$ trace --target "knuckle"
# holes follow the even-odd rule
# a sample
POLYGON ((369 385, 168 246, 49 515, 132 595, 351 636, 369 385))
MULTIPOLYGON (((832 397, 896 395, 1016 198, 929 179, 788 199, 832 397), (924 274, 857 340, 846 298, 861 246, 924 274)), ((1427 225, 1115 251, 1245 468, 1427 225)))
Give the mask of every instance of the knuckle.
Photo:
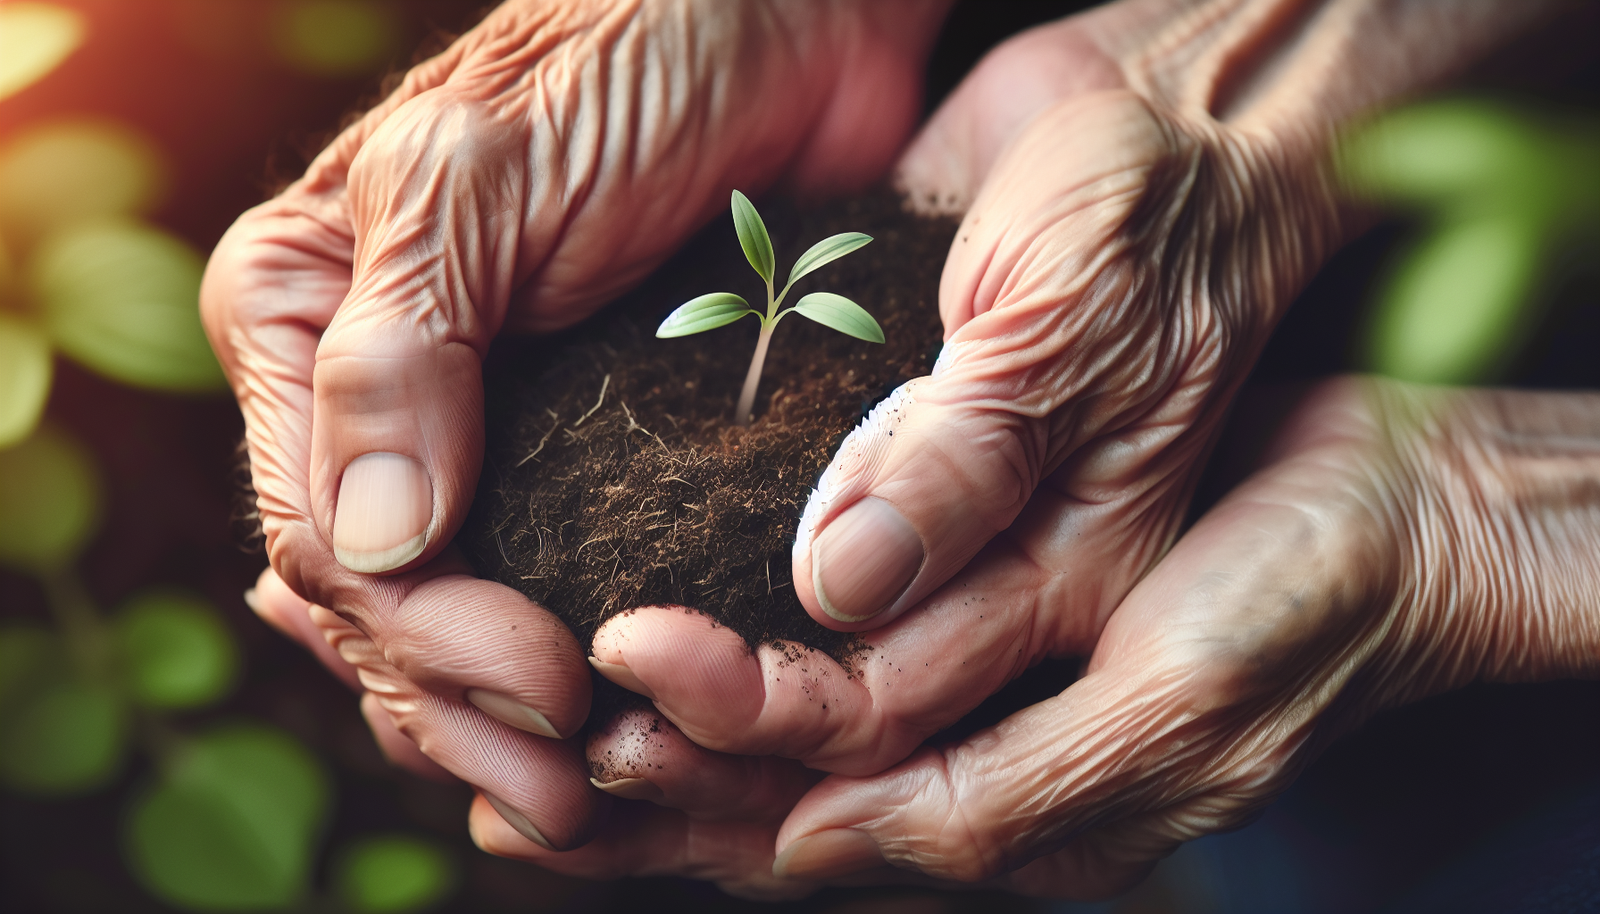
POLYGON ((1004 858, 995 843, 991 824, 995 821, 993 811, 982 787, 960 776, 965 764, 958 748, 936 752, 930 751, 920 766, 921 779, 905 808, 921 814, 903 819, 912 826, 906 833, 886 842, 885 855, 911 864, 923 872, 941 878, 968 883, 983 881, 999 874, 1004 868, 1004 858), (915 826, 918 819, 927 824, 920 830, 915 826))

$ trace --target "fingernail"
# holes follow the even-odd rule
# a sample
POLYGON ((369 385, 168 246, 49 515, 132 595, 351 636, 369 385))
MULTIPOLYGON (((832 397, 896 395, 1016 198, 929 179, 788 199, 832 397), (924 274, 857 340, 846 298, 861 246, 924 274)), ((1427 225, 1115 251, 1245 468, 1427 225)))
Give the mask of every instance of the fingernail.
POLYGON ((564 738, 539 711, 504 694, 484 689, 470 688, 464 693, 468 701, 489 715, 515 728, 553 739, 564 738))
POLYGON ((652 700, 656 700, 656 696, 626 665, 602 662, 591 655, 588 659, 590 663, 603 677, 616 684, 646 697, 652 700))
POLYGON ((490 793, 482 792, 483 797, 509 825, 525 837, 547 850, 556 850, 543 836, 527 817, 518 812, 490 793))
POLYGON ((591 778, 591 783, 596 787, 616 797, 632 800, 640 800, 658 803, 665 798, 664 791, 645 778, 630 777, 604 782, 591 778))
POLYGON ((806 879, 822 879, 845 875, 883 866, 886 862, 876 842, 864 832, 850 828, 835 828, 798 839, 774 860, 773 875, 779 878, 806 879))
POLYGON ((243 600, 249 609, 259 614, 261 610, 261 603, 256 588, 252 587, 245 590, 243 594, 243 600))
POLYGON ((335 557, 348 569, 364 573, 377 573, 401 567, 423 553, 433 508, 432 486, 425 467, 414 459, 396 453, 376 452, 359 456, 347 466, 341 480, 332 534, 335 557))
POLYGON ((921 568, 925 553, 921 539, 909 522, 890 503, 870 496, 860 500, 834 519, 815 540, 812 551, 813 585, 820 607, 831 617, 843 622, 859 622, 883 612, 906 588, 921 568))

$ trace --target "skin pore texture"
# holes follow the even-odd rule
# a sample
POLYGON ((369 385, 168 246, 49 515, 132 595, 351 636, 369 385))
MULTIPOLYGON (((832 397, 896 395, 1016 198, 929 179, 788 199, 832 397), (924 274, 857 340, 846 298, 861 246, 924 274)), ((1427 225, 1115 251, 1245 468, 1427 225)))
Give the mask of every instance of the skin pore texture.
POLYGON ((243 216, 214 254, 201 296, 208 329, 241 400, 273 569, 257 590, 264 615, 308 643, 334 646, 387 720, 379 740, 402 763, 424 756, 481 789, 470 820, 483 847, 583 876, 682 873, 769 898, 803 893, 818 880, 994 880, 1022 892, 1092 897, 1122 889, 1182 840, 1239 822, 1278 791, 1323 739, 1375 710, 1476 679, 1592 675, 1594 594, 1593 400, 1440 394, 1344 381, 1305 404, 1271 464, 1173 546, 1184 510, 1227 405, 1284 308, 1350 231, 1323 159, 1340 125, 1374 106, 1425 87, 1536 21, 1544 4, 1377 0, 1190 2, 1135 0, 1033 30, 995 49, 933 116, 898 160, 897 180, 923 207, 965 213, 939 295, 948 344, 934 373, 903 388, 894 420, 866 424, 846 442, 803 519, 793 575, 806 608, 826 626, 871 631, 877 651, 856 680, 821 665, 777 684, 781 651, 748 652, 679 608, 647 608, 613 621, 595 641, 606 676, 655 698, 661 718, 619 722, 584 747, 565 741, 588 711, 587 665, 570 633, 519 594, 469 577, 445 546, 466 508, 482 454, 480 356, 498 329, 546 330, 572 323, 639 278, 725 203, 728 186, 848 189, 883 175, 914 122, 920 66, 943 8, 878 4, 693 4, 506 4, 327 149, 290 191, 243 216), (421 468, 433 507, 422 530, 365 529, 345 514, 341 477, 369 454, 397 454, 421 468), (917 747, 1041 657, 1094 653, 1090 675, 1064 693, 950 748, 917 747), (873 557, 910 578, 862 597, 824 563, 903 523, 918 555, 873 557), (583 757, 630 752, 607 827, 583 757), (381 553, 420 534, 423 550, 384 578, 356 572, 335 553, 381 553), (1472 606, 1444 599, 1494 569, 1472 606))

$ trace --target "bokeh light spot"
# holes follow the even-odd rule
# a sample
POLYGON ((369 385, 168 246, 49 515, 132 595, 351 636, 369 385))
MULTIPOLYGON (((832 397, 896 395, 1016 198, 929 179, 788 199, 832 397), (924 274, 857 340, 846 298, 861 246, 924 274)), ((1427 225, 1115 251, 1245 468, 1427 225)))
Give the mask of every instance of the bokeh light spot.
POLYGON ((291 68, 310 75, 336 77, 361 75, 372 72, 382 65, 397 45, 398 29, 393 11, 373 0, 284 0, 274 14, 273 44, 281 60, 291 68))
POLYGON ((368 914, 398 914, 423 910, 439 902, 451 891, 456 881, 455 866, 448 854, 430 842, 403 835, 367 837, 345 853, 335 876, 338 894, 351 910, 368 914))
POLYGON ((167 182, 167 171, 160 150, 142 135, 112 120, 72 119, 45 123, 24 131, 0 150, 0 224, 8 233, 28 240, 76 222, 108 216, 137 214, 147 212, 159 203, 167 182))
POLYGON ((81 223, 43 240, 30 263, 29 280, 51 338, 61 351, 85 366, 121 383, 171 391, 221 390, 226 384, 205 336, 198 312, 198 296, 203 267, 202 257, 182 240, 156 228, 121 220, 81 223))
POLYGON ((0 312, 0 450, 16 444, 31 433, 41 417, 52 381, 53 369, 49 342, 45 334, 30 321, 0 312))
POLYGON ((0 563, 23 571, 48 572, 63 568, 73 561, 98 526, 101 501, 99 479, 91 455, 79 442, 46 423, 24 442, 0 451, 0 563))
POLYGON ((0 5, 0 99, 13 95, 50 73, 83 42, 87 29, 84 17, 75 11, 43 3, 19 2, 0 5))
POLYGON ((206 705, 225 696, 238 674, 238 652, 230 632, 216 610, 198 598, 180 593, 156 591, 138 594, 123 607, 113 626, 129 696, 141 705, 158 708, 188 708, 206 705))

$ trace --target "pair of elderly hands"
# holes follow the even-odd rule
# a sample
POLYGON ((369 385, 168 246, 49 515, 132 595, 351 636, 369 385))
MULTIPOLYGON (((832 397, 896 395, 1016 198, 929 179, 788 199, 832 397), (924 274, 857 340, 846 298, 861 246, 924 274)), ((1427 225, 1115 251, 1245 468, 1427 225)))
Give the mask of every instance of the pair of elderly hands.
POLYGON ((1324 163, 1336 127, 1354 115, 1437 78, 1538 18, 1542 5, 1441 0, 1124 0, 1023 34, 992 51, 913 139, 923 62, 947 7, 942 2, 538 2, 510 0, 338 138, 284 194, 246 213, 218 245, 202 287, 202 313, 241 404, 271 565, 255 591, 257 609, 366 691, 362 707, 389 755, 419 771, 448 771, 478 788, 472 830, 484 848, 583 876, 683 873, 764 897, 802 892, 821 881, 990 880, 1024 893, 1093 897, 1124 889, 1184 840, 1246 822, 1332 736, 1377 710, 1483 678, 1515 680, 1595 673, 1600 579, 1600 398, 1434 391, 1358 379, 1326 384, 1298 405, 1260 469, 1175 543, 1191 491, 1232 398, 1285 306, 1350 230, 1324 163), (946 345, 937 367, 846 441, 805 514, 794 557, 798 596, 823 625, 872 632, 873 652, 847 671, 818 654, 798 668, 679 608, 647 607, 607 622, 591 649, 602 674, 653 699, 665 722, 642 750, 626 718, 575 742, 590 701, 584 650, 555 618, 514 591, 473 577, 447 544, 468 509, 482 458, 481 357, 500 330, 547 331, 575 323, 644 275, 723 206, 729 187, 821 194, 866 186, 890 169, 916 202, 965 215, 941 279, 946 345), (923 743, 1041 658, 1092 655, 1083 678, 1065 691, 961 742, 930 749, 923 743), (591 788, 587 759, 628 757, 636 775, 591 788))

